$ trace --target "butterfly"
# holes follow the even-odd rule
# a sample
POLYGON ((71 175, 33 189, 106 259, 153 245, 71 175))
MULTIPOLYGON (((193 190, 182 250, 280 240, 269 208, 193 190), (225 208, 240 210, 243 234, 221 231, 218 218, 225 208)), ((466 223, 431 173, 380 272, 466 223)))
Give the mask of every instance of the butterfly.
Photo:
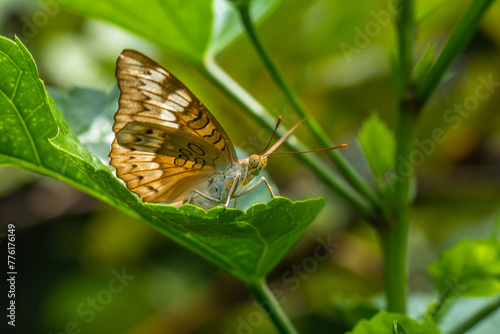
POLYGON ((265 183, 272 198, 274 194, 267 180, 263 176, 251 185, 251 182, 267 164, 268 155, 279 152, 274 152, 301 123, 292 128, 267 151, 259 155, 255 154, 243 159, 238 159, 234 146, 219 122, 199 99, 175 76, 153 60, 135 50, 124 50, 117 59, 116 74, 120 91, 119 106, 114 118, 113 130, 115 134, 109 155, 111 164, 116 170, 117 177, 124 181, 127 187, 144 201, 154 203, 166 203, 178 206, 185 203, 193 204, 207 210, 221 204, 227 207, 231 201, 251 190, 261 182, 265 183))

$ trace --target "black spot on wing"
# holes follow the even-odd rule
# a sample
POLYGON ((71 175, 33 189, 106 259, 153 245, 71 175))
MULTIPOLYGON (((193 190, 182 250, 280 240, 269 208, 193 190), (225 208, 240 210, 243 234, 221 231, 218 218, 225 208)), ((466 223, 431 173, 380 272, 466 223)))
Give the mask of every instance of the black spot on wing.
POLYGON ((204 135, 203 138, 210 139, 211 142, 214 146, 222 140, 222 137, 218 130, 215 128, 214 128, 211 133, 210 135, 204 135))
POLYGON ((194 169, 202 169, 205 165, 206 163, 204 159, 200 158, 196 158, 195 160, 195 164, 191 167, 194 169))
POLYGON ((194 143, 188 143, 188 148, 193 152, 199 155, 205 155, 205 153, 203 149, 198 145, 194 143))
POLYGON ((189 150, 182 148, 180 148, 179 151, 182 155, 187 155, 189 156, 193 154, 194 153, 189 150))
POLYGON ((179 167, 183 167, 187 162, 188 160, 188 156, 184 155, 179 155, 178 157, 174 159, 174 164, 179 167))
POLYGON ((207 115, 202 111, 200 111, 198 115, 192 120, 188 122, 188 126, 194 130, 199 130, 203 129, 208 125, 210 121, 207 115))

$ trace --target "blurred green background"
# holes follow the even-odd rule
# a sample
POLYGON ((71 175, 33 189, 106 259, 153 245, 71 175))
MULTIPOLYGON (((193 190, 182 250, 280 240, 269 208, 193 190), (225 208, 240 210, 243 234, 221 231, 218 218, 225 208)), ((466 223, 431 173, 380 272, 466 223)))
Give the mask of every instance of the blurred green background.
MULTIPOLYGON (((17 329, 19 333, 126 333, 270 333, 274 331, 242 284, 227 274, 140 223, 61 182, 15 168, 0 167, 0 220, 3 234, 8 223, 16 224, 17 306, 17 329)), ((474 96, 482 78, 500 82, 500 5, 497 1, 488 12, 473 40, 452 67, 418 122, 418 142, 426 142, 436 128, 445 131, 446 140, 434 146, 418 165, 416 202, 413 210, 410 240, 410 313, 417 318, 425 312, 427 302, 436 296, 426 268, 444 250, 464 237, 474 238, 491 236, 500 225, 500 93, 497 85, 459 124, 444 119, 446 111, 467 102, 467 97, 474 96)), ((394 125, 396 100, 391 70, 394 41, 394 27, 376 19, 378 13, 389 10, 387 1, 343 1, 337 0, 289 1, 283 1, 257 30, 293 86, 336 143, 348 143, 344 153, 356 168, 368 178, 373 178, 357 142, 360 126, 375 110, 391 129, 394 125), (378 22, 379 30, 360 44, 359 32, 378 22), (357 48, 351 53, 344 53, 346 44, 357 48)), ((373 230, 293 156, 275 156, 270 158, 268 169, 281 194, 295 200, 324 196, 328 203, 306 235, 269 277, 270 287, 282 292, 283 307, 302 333, 342 333, 352 327, 359 318, 368 317, 382 304, 381 259, 377 240, 373 230), (332 254, 312 267, 308 259, 327 240, 335 246, 332 254)), ((260 128, 188 62, 165 52, 117 27, 68 12, 55 1, 0 0, 0 34, 12 38, 17 35, 33 55, 45 84, 65 91, 76 86, 109 91, 115 88, 114 65, 118 54, 125 48, 137 49, 155 59, 178 76, 209 108, 224 127, 235 145, 260 154, 261 147, 252 147, 260 128)), ((217 58, 221 66, 275 115, 284 116, 284 124, 289 127, 299 120, 263 68, 245 36, 232 44, 217 58)), ((438 51, 469 1, 416 1, 419 24, 417 48, 419 58, 432 40, 438 51)), ((471 333, 488 333, 500 324, 498 313, 471 333)), ((470 312, 476 304, 466 301, 451 310, 454 317, 470 312)), ((306 129, 297 130, 297 136, 312 147, 318 146, 306 129)), ((454 321, 445 319, 444 328, 454 321)))

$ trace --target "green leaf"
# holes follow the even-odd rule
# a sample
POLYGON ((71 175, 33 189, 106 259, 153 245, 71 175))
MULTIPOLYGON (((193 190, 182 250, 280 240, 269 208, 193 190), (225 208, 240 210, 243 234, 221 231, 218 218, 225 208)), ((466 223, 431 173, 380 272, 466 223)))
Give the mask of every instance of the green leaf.
MULTIPOLYGON (((240 22, 234 5, 226 0, 192 0, 188 1, 170 0, 109 0, 95 1, 73 0, 64 4, 73 10, 81 14, 104 20, 122 27, 144 38, 165 49, 189 58, 194 61, 201 62, 205 56, 215 56, 230 43, 243 33, 243 27, 240 22)), ((254 0, 251 7, 252 17, 256 21, 260 20, 278 6, 278 0, 254 0)))
POLYGON ((266 204, 256 204, 246 211, 218 207, 207 211, 187 204, 179 208, 170 206, 144 203, 128 190, 98 158, 82 145, 46 92, 31 56, 19 40, 13 41, 0 36, 0 107, 2 111, 0 119, 0 164, 17 166, 57 178, 78 188, 121 210, 135 216, 170 238, 204 257, 248 284, 261 281, 300 238, 324 205, 324 199, 313 199, 293 203, 285 198, 275 198, 266 204))
POLYGON ((298 201, 293 203, 288 199, 281 197, 276 197, 266 204, 262 203, 253 206, 245 212, 238 210, 219 207, 209 210, 208 213, 197 207, 186 204, 179 209, 170 206, 146 204, 151 208, 161 213, 160 218, 171 219, 188 230, 190 240, 195 241, 195 246, 200 247, 199 252, 208 251, 212 254, 206 254, 207 257, 237 277, 248 283, 257 282, 267 275, 304 233, 314 218, 324 205, 324 199, 312 199, 305 201, 298 201))
POLYGON ((500 240, 496 238, 486 240, 480 239, 472 241, 466 238, 450 249, 442 253, 439 259, 433 263, 428 267, 428 271, 433 278, 436 286, 442 296, 456 297, 463 296, 473 297, 492 296, 500 293, 500 240))
POLYGON ((407 334, 407 333, 401 325, 396 319, 393 323, 393 334, 407 334))
POLYGON ((406 333, 401 328, 405 328, 408 333, 431 334, 437 334, 441 332, 433 323, 425 319, 419 322, 403 314, 391 313, 381 310, 375 316, 368 320, 362 320, 355 326, 353 330, 346 334, 381 334, 406 333), (400 331, 396 331, 396 323, 399 325, 400 331))
POLYGON ((394 135, 380 118, 376 112, 373 112, 367 120, 362 125, 359 135, 359 141, 368 162, 375 176, 379 180, 383 180, 384 175, 393 164, 394 158, 395 142, 394 135))

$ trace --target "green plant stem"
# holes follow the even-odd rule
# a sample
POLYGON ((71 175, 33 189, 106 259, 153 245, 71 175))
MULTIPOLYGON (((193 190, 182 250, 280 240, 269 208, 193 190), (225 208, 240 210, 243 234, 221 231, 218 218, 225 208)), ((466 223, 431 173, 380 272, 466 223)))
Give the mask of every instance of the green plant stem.
POLYGON ((463 49, 472 36, 485 12, 493 0, 483 0, 473 1, 468 9, 457 25, 434 65, 421 83, 412 83, 413 71, 413 45, 415 38, 413 1, 399 0, 395 4, 400 11, 397 20, 399 64, 404 86, 404 93, 401 97, 398 123, 396 131, 395 181, 392 201, 393 225, 381 231, 385 263, 385 282, 387 298, 388 310, 392 312, 405 313, 406 307, 407 279, 407 249, 408 229, 410 214, 410 187, 414 171, 411 161, 411 154, 413 149, 414 125, 418 114, 453 61, 463 49))
POLYGON ((456 58, 469 42, 476 30, 483 15, 494 0, 474 0, 461 18, 449 38, 442 50, 435 63, 423 81, 418 85, 418 101, 421 105, 425 104, 435 90, 445 73, 456 58))
POLYGON ((400 72, 403 76, 404 88, 404 93, 401 98, 396 131, 395 170, 395 176, 391 201, 392 205, 392 215, 391 224, 380 231, 385 262, 384 271, 384 277, 388 311, 405 314, 406 310, 407 278, 408 274, 407 253, 408 230, 410 211, 410 201, 409 197, 411 181, 413 176, 413 167, 409 171, 406 166, 410 160, 410 155, 413 148, 414 126, 418 107, 414 102, 413 86, 411 82, 413 63, 413 46, 414 36, 413 5, 412 1, 400 0, 396 4, 400 10, 397 20, 399 62, 400 72))
POLYGON ((392 205, 393 219, 392 224, 386 228, 381 230, 381 234, 385 265, 384 269, 385 273, 384 277, 385 281, 387 303, 388 311, 405 314, 406 308, 407 278, 408 274, 407 255, 408 229, 410 214, 410 201, 409 197, 411 182, 413 175, 413 170, 407 170, 408 161, 411 161, 409 157, 413 147, 413 138, 415 114, 405 110, 400 113, 399 121, 396 130, 396 138, 397 142, 396 151, 395 174, 394 189, 392 199, 392 205))
POLYGON ((248 288, 265 311, 280 333, 285 334, 291 334, 298 333, 289 319, 280 307, 279 303, 269 289, 265 281, 249 284, 248 288))
POLYGON ((467 319, 460 323, 449 331, 448 330, 447 334, 461 334, 466 333, 469 329, 473 327, 489 316, 493 313, 500 310, 500 297, 497 297, 494 301, 486 305, 481 309, 467 319))
MULTIPOLYGON (((323 147, 330 147, 334 146, 329 137, 314 117, 307 112, 303 103, 283 75, 270 53, 261 41, 257 34, 250 16, 249 6, 249 2, 241 2, 237 7, 242 21, 247 32, 252 42, 262 61, 276 83, 284 93, 289 102, 298 113, 300 117, 305 119, 306 124, 323 147)), ((356 171, 344 157, 341 152, 332 150, 327 152, 330 158, 351 185, 364 196, 376 207, 380 206, 378 198, 373 190, 366 181, 356 171)))
POLYGON ((411 85, 412 72, 413 68, 413 45, 415 37, 415 32, 413 14, 413 1, 407 0, 397 0, 395 3, 396 7, 399 8, 399 15, 396 16, 396 22, 397 28, 399 65, 407 93, 411 85))
MULTIPOLYGON (((213 59, 206 59, 204 63, 200 65, 200 70, 222 90, 241 106, 246 111, 263 126, 272 131, 275 126, 275 120, 270 116, 269 112, 225 72, 221 69, 213 59)), ((317 157, 311 154, 301 154, 295 155, 307 165, 334 191, 341 195, 354 209, 361 217, 372 222, 375 218, 373 211, 369 203, 349 186, 346 182, 334 174, 328 166, 317 157)), ((295 137, 291 136, 285 143, 291 151, 302 151, 310 149, 299 142, 295 137)), ((278 135, 282 135, 287 131, 283 128, 278 130, 278 135)))

